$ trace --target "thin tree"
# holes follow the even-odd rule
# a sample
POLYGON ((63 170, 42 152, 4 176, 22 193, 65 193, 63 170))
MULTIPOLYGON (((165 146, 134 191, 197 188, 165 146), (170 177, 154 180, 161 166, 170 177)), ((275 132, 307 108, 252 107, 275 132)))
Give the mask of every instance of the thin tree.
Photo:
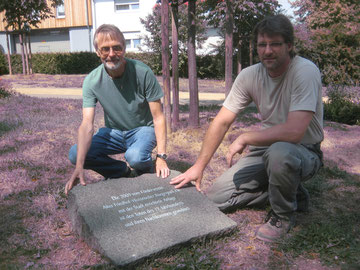
POLYGON ((6 25, 5 29, 6 33, 6 37, 7 51, 8 66, 9 68, 9 74, 12 75, 12 70, 11 59, 10 52, 9 39, 9 35, 8 28, 6 25))
POLYGON ((26 74, 30 74, 29 63, 29 55, 28 50, 27 37, 26 32, 23 32, 23 38, 24 48, 25 56, 26 70, 26 74))
POLYGON ((32 65, 32 60, 31 62, 32 58, 31 43, 30 35, 30 31, 28 34, 27 32, 27 39, 28 49, 29 55, 28 53, 29 59, 29 64, 30 74, 33 74, 32 65))
POLYGON ((176 1, 172 1, 171 6, 172 29, 172 92, 173 96, 172 101, 173 99, 172 116, 172 124, 175 129, 178 126, 180 121, 179 118, 179 60, 178 62, 179 56, 179 52, 178 29, 178 6, 179 4, 177 0, 176 1))
POLYGON ((162 52, 162 73, 164 93, 164 110, 166 119, 167 129, 168 133, 171 133, 171 115, 170 92, 170 79, 169 56, 169 0, 161 0, 161 22, 162 52))
POLYGON ((20 28, 19 35, 19 40, 21 51, 22 62, 22 66, 23 74, 26 74, 26 67, 25 52, 23 38, 23 34, 20 28))
POLYGON ((226 17, 225 28, 225 95, 227 96, 231 90, 232 84, 233 59, 233 5, 232 0, 226 0, 226 12, 225 19, 226 17))
POLYGON ((196 0, 189 0, 188 3, 188 67, 189 89, 190 94, 189 123, 190 127, 199 127, 199 108, 198 85, 197 77, 196 56, 195 38, 196 34, 195 20, 196 4, 196 0))
POLYGON ((27 61, 28 71, 27 69, 28 74, 32 74, 32 64, 31 60, 32 56, 31 47, 31 43, 30 34, 31 28, 26 24, 24 27, 24 34, 25 46, 26 44, 25 50, 27 61))

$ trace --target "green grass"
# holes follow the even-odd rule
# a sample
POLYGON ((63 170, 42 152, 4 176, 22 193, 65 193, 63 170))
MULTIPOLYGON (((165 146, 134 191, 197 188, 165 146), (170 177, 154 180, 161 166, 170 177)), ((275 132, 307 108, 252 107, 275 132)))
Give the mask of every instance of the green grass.
POLYGON ((11 96, 12 94, 12 92, 6 89, 2 86, 0 86, 0 99, 6 98, 11 96))
POLYGON ((355 212, 351 213, 345 213, 337 210, 336 215, 324 217, 316 219, 296 233, 287 241, 281 244, 278 248, 283 252, 292 254, 295 256, 304 255, 307 257, 311 258, 314 253, 319 254, 321 261, 328 265, 337 265, 345 263, 352 265, 353 264, 360 264, 359 252, 360 248, 360 229, 354 224, 359 224, 360 220, 360 213, 355 212))
MULTIPOLYGON (((221 106, 216 104, 212 104, 210 105, 199 105, 199 112, 215 112, 215 113, 219 111, 221 107, 221 106)), ((187 104, 183 104, 185 105, 180 105, 179 108, 180 112, 189 112, 189 105, 187 104)))
POLYGON ((168 159, 167 162, 169 168, 172 169, 176 170, 180 172, 184 172, 189 169, 192 165, 192 164, 187 162, 176 160, 168 159))
POLYGON ((360 214, 354 193, 348 192, 341 193, 335 189, 339 186, 329 184, 328 179, 339 179, 345 184, 340 187, 347 186, 359 187, 359 180, 357 176, 351 175, 335 167, 332 168, 324 167, 315 178, 307 182, 305 186, 308 188, 311 195, 314 208, 310 214, 302 217, 305 221, 300 227, 295 229, 291 237, 283 242, 275 249, 295 257, 302 255, 313 260, 314 255, 318 256, 323 264, 330 265, 339 265, 350 268, 354 265, 360 265, 360 258, 359 254, 360 246, 360 214))
POLYGON ((13 161, 9 161, 8 164, 7 169, 11 171, 15 169, 17 169, 21 168, 26 170, 28 175, 30 179, 35 180, 37 180, 41 178, 43 174, 43 172, 49 171, 51 169, 46 166, 42 165, 35 165, 25 160, 11 160, 13 161))
MULTIPOLYGON (((220 261, 215 256, 213 251, 214 247, 210 244, 196 244, 190 247, 185 247, 178 251, 174 256, 161 259, 157 259, 149 265, 150 267, 146 269, 151 269, 174 270, 172 269, 181 270, 197 269, 200 270, 209 270, 207 269, 215 270, 220 269, 220 261)), ((136 270, 145 269, 144 265, 140 267, 136 270)))
POLYGON ((6 133, 14 129, 15 128, 14 125, 8 123, 3 121, 0 121, 0 137, 6 133))
POLYGON ((8 146, 4 146, 6 147, 0 148, 0 155, 2 155, 8 153, 16 152, 17 148, 16 150, 16 147, 8 146))

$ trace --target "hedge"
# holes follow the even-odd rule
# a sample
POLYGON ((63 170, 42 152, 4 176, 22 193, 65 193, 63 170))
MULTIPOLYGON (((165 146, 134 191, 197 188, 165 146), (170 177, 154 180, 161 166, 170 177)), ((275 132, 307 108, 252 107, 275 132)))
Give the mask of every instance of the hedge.
MULTIPOLYGON (((101 63, 99 58, 94 52, 79 52, 75 53, 40 53, 32 54, 32 67, 33 73, 50 74, 87 74, 101 63)), ((223 57, 216 55, 207 55, 205 56, 197 56, 197 69, 198 77, 204 79, 202 78, 220 79, 224 78, 224 61, 223 57)), ((161 56, 153 53, 127 53, 126 57, 142 61, 150 67, 156 75, 161 75, 162 71, 161 56)), ((21 55, 15 54, 11 56, 12 70, 13 74, 22 74, 22 66, 21 55)), ((185 55, 179 55, 179 76, 183 78, 188 78, 187 56, 185 55)), ((7 57, 0 53, 0 75, 9 73, 8 68, 7 57)))

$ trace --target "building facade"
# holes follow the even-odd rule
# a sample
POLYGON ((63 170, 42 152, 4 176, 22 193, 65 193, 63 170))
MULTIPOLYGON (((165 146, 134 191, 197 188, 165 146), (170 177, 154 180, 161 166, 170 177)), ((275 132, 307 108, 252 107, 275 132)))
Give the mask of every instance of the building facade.
MULTIPOLYGON (((113 24, 119 27, 123 33, 126 41, 127 51, 138 51, 138 47, 141 43, 141 35, 145 34, 145 30, 140 22, 140 18, 144 18, 149 14, 156 3, 156 0, 64 0, 64 4, 53 9, 53 17, 42 21, 37 27, 30 30, 31 48, 33 53, 94 51, 92 44, 93 34, 98 26, 105 23, 113 24)), ((6 35, 5 28, 6 24, 3 21, 4 13, 0 13, 0 49, 3 53, 7 53, 6 35)), ((21 52, 18 34, 9 30, 9 45, 11 54, 21 52)))

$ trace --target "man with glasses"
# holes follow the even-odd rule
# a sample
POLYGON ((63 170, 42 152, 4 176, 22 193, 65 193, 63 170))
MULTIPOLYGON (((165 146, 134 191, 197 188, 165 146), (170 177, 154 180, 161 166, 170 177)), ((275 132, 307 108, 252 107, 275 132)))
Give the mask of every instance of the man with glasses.
POLYGON ((196 181, 196 186, 200 191, 200 184, 204 170, 238 113, 245 109, 251 102, 255 104, 261 116, 263 129, 241 133, 229 147, 226 157, 230 169, 224 172, 214 183, 207 193, 208 197, 223 211, 239 207, 262 206, 266 203, 270 203, 271 209, 263 225, 257 230, 257 238, 266 241, 276 241, 285 235, 295 224, 295 211, 307 211, 309 203, 309 194, 301 184, 312 177, 322 165, 322 153, 320 149, 320 144, 323 139, 323 128, 322 87, 320 73, 317 67, 310 61, 295 55, 294 50, 294 34, 292 25, 288 18, 283 15, 276 15, 265 19, 257 24, 254 30, 254 37, 260 62, 241 71, 236 80, 220 111, 209 127, 205 137, 201 151, 197 160, 193 166, 183 174, 172 179, 171 183, 178 189, 191 181, 196 181), (247 147, 249 152, 233 165, 232 160, 235 154, 242 154, 247 147))
POLYGON ((88 75, 83 82, 83 118, 78 131, 78 141, 77 145, 72 146, 69 152, 69 159, 76 167, 70 179, 65 186, 66 195, 78 180, 85 186, 84 169, 94 170, 106 178, 112 178, 127 177, 133 174, 139 174, 155 171, 158 177, 167 177, 170 172, 166 162, 166 125, 160 99, 163 95, 162 89, 150 68, 140 61, 124 58, 126 48, 124 36, 116 26, 104 24, 97 29, 94 36, 94 46, 97 54, 103 63, 88 75), (98 101, 102 105, 104 112, 105 127, 99 129, 97 133, 93 136, 94 128, 95 106, 98 101), (125 152, 126 162, 112 158, 108 155, 113 155, 125 152), (157 144, 157 156, 154 169, 152 158, 152 151, 157 144))

